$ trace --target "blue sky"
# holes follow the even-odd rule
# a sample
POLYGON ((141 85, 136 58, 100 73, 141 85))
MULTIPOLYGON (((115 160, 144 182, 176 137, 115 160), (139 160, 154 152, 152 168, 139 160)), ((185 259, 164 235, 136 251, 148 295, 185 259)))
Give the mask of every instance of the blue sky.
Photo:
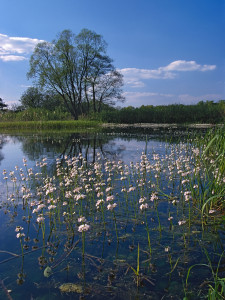
POLYGON ((124 94, 126 98, 125 106, 156 105, 165 105, 173 103, 191 104, 203 100, 212 100, 216 101, 225 98, 225 0, 69 0, 0 0, 1 15, 0 22, 0 96, 6 103, 11 104, 18 102, 22 94, 33 82, 27 80, 26 75, 29 69, 29 58, 37 42, 42 41, 52 41, 58 33, 65 29, 69 29, 78 34, 82 28, 87 28, 101 34, 108 44, 108 54, 114 61, 114 66, 124 74, 124 94))

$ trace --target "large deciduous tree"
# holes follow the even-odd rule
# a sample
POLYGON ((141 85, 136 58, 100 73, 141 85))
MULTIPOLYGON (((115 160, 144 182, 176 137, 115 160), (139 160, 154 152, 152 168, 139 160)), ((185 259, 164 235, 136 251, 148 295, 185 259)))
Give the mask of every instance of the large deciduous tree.
POLYGON ((90 105, 92 104, 94 112, 100 111, 102 103, 107 103, 114 104, 116 100, 121 101, 125 99, 121 96, 123 81, 122 76, 114 67, 110 58, 106 54, 107 45, 102 36, 94 32, 84 28, 78 35, 73 34, 70 30, 65 30, 57 36, 57 37, 52 43, 44 42, 37 45, 30 60, 30 69, 28 73, 28 78, 34 78, 39 86, 45 89, 50 90, 60 95, 63 100, 66 107, 71 113, 76 120, 81 113, 90 112, 90 105))

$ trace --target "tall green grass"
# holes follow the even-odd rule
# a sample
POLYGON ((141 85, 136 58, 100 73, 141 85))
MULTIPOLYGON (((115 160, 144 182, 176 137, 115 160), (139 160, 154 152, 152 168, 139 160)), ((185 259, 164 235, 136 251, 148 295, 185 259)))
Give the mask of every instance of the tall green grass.
POLYGON ((0 122, 4 122, 33 121, 40 121, 59 120, 71 120, 71 115, 67 112, 63 111, 62 109, 56 108, 55 110, 51 110, 36 108, 30 108, 23 111, 19 111, 17 112, 13 111, 9 111, 1 112, 0 115, 0 122))
POLYGON ((220 211, 225 209, 224 197, 225 191, 225 127, 223 127, 210 130, 206 133, 204 137, 200 136, 195 141, 196 145, 201 149, 201 159, 203 162, 205 169, 205 173, 203 178, 199 178, 199 185, 202 190, 202 214, 214 208, 220 211))
POLYGON ((13 129, 18 130, 16 129, 22 130, 20 129, 27 130, 25 129, 40 130, 50 130, 55 129, 59 130, 64 129, 71 129, 76 130, 74 129, 91 128, 96 128, 100 127, 100 123, 97 121, 88 121, 82 120, 74 121, 70 120, 72 121, 25 121, 5 122, 0 122, 0 130, 7 129, 13 129))

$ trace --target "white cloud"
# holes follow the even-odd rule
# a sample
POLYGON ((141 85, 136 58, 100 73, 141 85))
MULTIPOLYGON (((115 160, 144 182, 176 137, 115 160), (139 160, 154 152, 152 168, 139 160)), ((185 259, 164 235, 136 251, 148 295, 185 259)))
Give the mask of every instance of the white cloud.
POLYGON ((14 61, 19 61, 26 60, 27 58, 23 56, 9 55, 0 55, 0 60, 5 61, 3 62, 14 61))
POLYGON ((0 60, 5 61, 3 62, 14 61, 21 61, 27 59, 26 55, 29 55, 33 50, 37 43, 45 41, 41 40, 24 37, 11 37, 7 35, 3 34, 0 34, 0 60))
POLYGON ((213 70, 217 67, 214 65, 200 65, 195 62, 196 61, 190 61, 178 60, 171 63, 167 66, 163 68, 162 69, 170 71, 204 71, 213 70))
POLYGON ((145 85, 142 81, 138 80, 137 80, 134 78, 129 78, 126 80, 126 84, 131 86, 135 88, 140 88, 145 86, 145 85))
POLYGON ((140 81, 140 79, 163 79, 174 78, 175 74, 172 73, 167 71, 162 68, 159 68, 155 70, 147 69, 129 68, 123 68, 125 69, 120 69, 120 72, 124 75, 126 83, 130 81, 131 83, 136 81, 140 81))
POLYGON ((194 61, 177 60, 164 67, 160 67, 157 69, 148 69, 128 68, 120 69, 119 71, 124 75, 124 79, 125 83, 126 84, 132 87, 142 87, 145 85, 143 81, 143 80, 152 79, 172 79, 176 77, 177 76, 177 72, 196 71, 200 71, 202 72, 214 70, 216 67, 216 65, 202 65, 198 64, 194 61))

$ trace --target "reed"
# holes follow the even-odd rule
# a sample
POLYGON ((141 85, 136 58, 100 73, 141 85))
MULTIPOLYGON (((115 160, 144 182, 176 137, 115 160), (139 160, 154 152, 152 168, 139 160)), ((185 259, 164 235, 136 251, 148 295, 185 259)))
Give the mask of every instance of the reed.
POLYGON ((223 197, 225 190, 225 127, 224 127, 214 129, 207 132, 207 133, 204 137, 200 137, 195 140, 196 145, 198 146, 200 150, 202 163, 205 169, 205 178, 198 177, 198 184, 201 189, 202 198, 201 202, 201 206, 202 214, 207 213, 207 214, 214 209, 219 210, 224 210, 224 204, 223 197))
POLYGON ((73 130, 85 128, 99 128, 101 124, 97 121, 92 121, 82 120, 74 121, 70 120, 72 121, 25 121, 5 122, 0 122, 0 129, 31 129, 38 130, 53 129, 57 130, 66 129, 73 129, 73 130))

